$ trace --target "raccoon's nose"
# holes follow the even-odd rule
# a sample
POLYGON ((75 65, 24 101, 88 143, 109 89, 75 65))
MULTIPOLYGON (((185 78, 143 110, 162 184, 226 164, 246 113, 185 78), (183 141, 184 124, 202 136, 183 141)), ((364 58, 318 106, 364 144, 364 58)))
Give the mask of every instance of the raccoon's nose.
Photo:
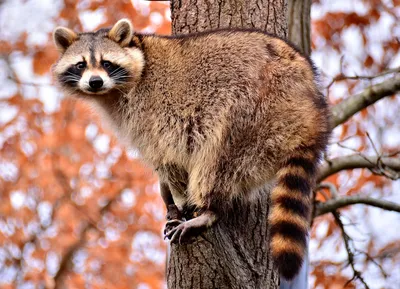
POLYGON ((101 77, 99 76, 92 76, 89 80, 89 84, 91 88, 96 89, 98 89, 102 87, 103 85, 103 81, 101 77))

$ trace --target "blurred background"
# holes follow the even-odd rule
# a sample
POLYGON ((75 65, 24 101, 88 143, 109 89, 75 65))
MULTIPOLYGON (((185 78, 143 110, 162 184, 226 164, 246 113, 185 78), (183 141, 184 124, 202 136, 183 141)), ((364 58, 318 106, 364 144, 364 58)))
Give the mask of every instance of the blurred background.
MULTIPOLYGON (((169 2, 131 0, 1 0, 0 5, 0 288, 53 288, 61 282, 69 288, 165 288, 164 279, 167 243, 162 239, 165 211, 160 197, 157 176, 141 164, 138 152, 121 146, 109 131, 104 129, 99 119, 84 103, 65 98, 54 86, 50 70, 58 55, 51 41, 52 30, 60 25, 80 31, 90 31, 111 25, 120 18, 127 17, 131 19, 135 30, 148 33, 171 34, 169 2)), ((321 73, 321 87, 332 105, 370 85, 391 77, 387 75, 357 78, 353 76, 375 76, 386 70, 400 67, 400 1, 368 0, 323 0, 312 2, 312 57, 321 73)), ((341 210, 346 230, 352 240, 356 264, 371 288, 400 288, 400 214, 362 205, 355 205, 341 210)), ((349 121, 335 129, 329 150, 329 157, 341 156, 356 152, 371 155, 383 153, 396 154, 400 149, 400 99, 393 95, 364 110, 349 121)), ((314 220, 311 236, 310 253, 310 288, 333 289, 343 288, 352 275, 340 230, 331 215, 324 215, 314 220)), ((335 185, 340 195, 361 194, 400 203, 400 181, 377 175, 363 168, 341 172, 325 180, 335 185)), ((324 200, 324 194, 318 194, 317 199, 324 200)), ((351 282, 345 288, 357 288, 351 282)))

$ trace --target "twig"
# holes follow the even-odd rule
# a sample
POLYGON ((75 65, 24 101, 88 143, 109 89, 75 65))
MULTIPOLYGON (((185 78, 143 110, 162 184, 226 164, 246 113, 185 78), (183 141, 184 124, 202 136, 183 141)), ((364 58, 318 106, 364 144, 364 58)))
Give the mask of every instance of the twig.
MULTIPOLYGON (((336 187, 333 183, 327 182, 323 182, 325 183, 322 183, 317 186, 317 190, 320 189, 325 189, 323 188, 329 189, 331 193, 332 199, 337 199, 338 197, 338 192, 336 187)), ((326 198, 327 200, 330 198, 326 198)))
POLYGON ((68 264, 70 260, 73 256, 77 249, 81 247, 85 242, 85 234, 91 227, 90 223, 89 225, 82 229, 79 239, 72 245, 68 248, 65 254, 62 258, 60 262, 59 270, 58 270, 53 279, 55 284, 54 289, 59 289, 63 288, 62 286, 63 282, 62 281, 62 277, 63 273, 67 270, 68 264))
POLYGON ((330 140, 329 145, 333 145, 337 144, 338 145, 348 140, 357 136, 355 133, 354 135, 352 135, 348 136, 343 139, 336 141, 331 141, 330 140))
POLYGON ((367 132, 366 131, 366 135, 372 146, 375 152, 378 157, 381 155, 378 151, 376 146, 375 145, 375 144, 372 139, 369 133, 367 132))
POLYGON ((400 252, 400 244, 396 244, 396 246, 388 248, 382 251, 378 254, 373 257, 375 259, 381 259, 392 258, 397 254, 400 252))
POLYGON ((388 157, 393 157, 398 155, 399 153, 400 155, 400 151, 395 151, 397 152, 390 153, 383 156, 388 157))
POLYGON ((332 213, 334 217, 336 222, 341 230, 344 242, 348 257, 349 264, 351 267, 353 271, 353 277, 349 280, 348 280, 344 286, 345 287, 351 282, 354 280, 358 280, 364 285, 365 289, 369 289, 369 287, 363 278, 361 272, 356 269, 355 267, 354 254, 351 249, 350 244, 351 239, 344 229, 344 226, 340 218, 340 214, 336 211, 333 211, 332 213))
POLYGON ((36 87, 43 86, 52 86, 55 84, 49 83, 40 83, 32 82, 20 81, 19 79, 12 76, 8 76, 7 79, 14 81, 16 84, 21 85, 32 86, 36 87))
POLYGON ((389 276, 384 269, 381 264, 380 264, 372 257, 366 252, 364 252, 360 251, 361 255, 362 253, 366 258, 366 260, 371 262, 376 266, 378 267, 382 274, 384 278, 387 278, 389 276))
MULTIPOLYGON (((382 159, 383 155, 378 152, 377 148, 371 138, 368 132, 366 134, 376 154, 377 154, 376 167, 370 168, 369 168, 372 173, 386 177, 393 180, 396 180, 400 178, 400 173, 397 172, 391 168, 386 166, 385 163, 383 163, 382 159)), ((398 152, 394 154, 395 155, 399 154, 398 153, 398 152)))
POLYGON ((345 80, 371 80, 394 73, 399 73, 400 71, 400 67, 395 68, 391 69, 388 69, 378 74, 370 76, 364 75, 356 75, 352 76, 344 75, 342 72, 342 64, 341 66, 341 73, 334 77, 331 81, 331 82, 325 87, 329 89, 335 82, 337 82, 345 80))

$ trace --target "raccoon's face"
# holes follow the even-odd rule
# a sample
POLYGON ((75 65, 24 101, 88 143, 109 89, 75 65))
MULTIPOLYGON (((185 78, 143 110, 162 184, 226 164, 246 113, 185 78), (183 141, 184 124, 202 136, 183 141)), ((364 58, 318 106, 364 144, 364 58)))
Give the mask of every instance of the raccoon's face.
POLYGON ((78 34, 68 28, 60 27, 56 28, 53 34, 54 41, 61 55, 59 60, 53 67, 54 74, 59 85, 68 93, 72 95, 90 95, 94 96, 99 95, 103 95, 115 90, 123 91, 134 86, 139 79, 144 66, 144 56, 140 49, 133 47, 129 47, 133 36, 132 26, 129 20, 123 19, 115 24, 111 29, 102 29, 93 33, 84 33, 78 34))

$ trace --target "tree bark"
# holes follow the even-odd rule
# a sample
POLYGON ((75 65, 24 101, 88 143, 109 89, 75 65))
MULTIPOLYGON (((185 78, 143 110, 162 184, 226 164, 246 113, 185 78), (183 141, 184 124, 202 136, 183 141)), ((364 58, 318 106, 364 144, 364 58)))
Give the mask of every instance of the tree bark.
MULTIPOLYGON (((168 289, 184 289, 188 288, 203 289, 210 289, 214 288, 223 289, 249 288, 278 289, 279 276, 273 267, 271 256, 269 252, 269 235, 267 219, 269 208, 269 196, 270 186, 266 186, 261 194, 261 198, 253 203, 239 206, 234 210, 235 214, 226 216, 215 225, 200 236, 192 244, 171 245, 167 276, 168 289)), ((206 1, 188 0, 172 0, 171 4, 172 28, 173 34, 192 33, 211 29, 231 27, 252 28, 257 28, 282 37, 287 37, 287 0, 281 0, 210 0, 206 1)))
POLYGON ((257 28, 281 37, 287 37, 287 22, 286 18, 287 10, 287 0, 209 0, 205 1, 191 0, 171 0, 171 6, 172 28, 173 34, 179 34, 190 33, 219 28, 235 27, 246 28, 257 28))
POLYGON ((288 11, 288 39, 296 45, 301 51, 307 55, 311 54, 311 48, 310 25, 310 20, 311 0, 289 0, 288 11))

